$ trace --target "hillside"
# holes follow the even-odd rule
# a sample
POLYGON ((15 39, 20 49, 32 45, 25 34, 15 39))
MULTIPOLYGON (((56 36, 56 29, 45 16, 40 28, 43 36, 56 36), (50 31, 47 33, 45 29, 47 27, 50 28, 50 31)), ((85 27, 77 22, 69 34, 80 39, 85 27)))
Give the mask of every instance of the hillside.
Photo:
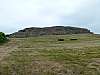
POLYGON ((88 34, 75 34, 71 35, 50 35, 33 37, 23 38, 12 38, 8 39, 10 40, 9 42, 2 45, 0 45, 0 75, 100 75, 100 35, 88 34), (63 41, 58 41, 59 37, 60 38, 66 39, 63 41), (76 38, 79 40, 69 40, 72 38, 76 38))
POLYGON ((26 28, 22 30, 18 30, 20 31, 14 33, 9 36, 12 37, 27 37, 34 36, 47 35, 61 35, 74 34, 86 34, 87 33, 92 34, 92 32, 90 32, 90 30, 83 28, 74 27, 66 26, 52 26, 54 27, 50 27, 38 28, 36 27, 26 28))

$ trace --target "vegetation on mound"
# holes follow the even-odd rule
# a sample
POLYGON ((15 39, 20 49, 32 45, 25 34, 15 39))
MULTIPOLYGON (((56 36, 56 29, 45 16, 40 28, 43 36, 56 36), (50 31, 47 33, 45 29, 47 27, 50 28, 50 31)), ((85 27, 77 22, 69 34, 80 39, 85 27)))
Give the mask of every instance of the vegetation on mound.
POLYGON ((7 41, 6 35, 2 32, 0 32, 0 43, 3 43, 7 41))

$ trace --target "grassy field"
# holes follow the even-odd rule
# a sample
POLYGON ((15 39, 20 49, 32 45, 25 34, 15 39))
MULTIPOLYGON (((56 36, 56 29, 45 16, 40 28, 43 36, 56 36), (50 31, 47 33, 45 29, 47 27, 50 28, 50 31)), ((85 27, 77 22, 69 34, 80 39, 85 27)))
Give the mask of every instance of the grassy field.
POLYGON ((100 35, 84 34, 79 34, 75 35, 52 35, 36 37, 22 38, 10 38, 10 41, 7 43, 0 46, 0 75, 100 75, 100 35), (63 41, 59 41, 57 40, 61 38, 65 40, 63 41), (79 40, 71 40, 69 39, 73 39, 74 38, 79 40))

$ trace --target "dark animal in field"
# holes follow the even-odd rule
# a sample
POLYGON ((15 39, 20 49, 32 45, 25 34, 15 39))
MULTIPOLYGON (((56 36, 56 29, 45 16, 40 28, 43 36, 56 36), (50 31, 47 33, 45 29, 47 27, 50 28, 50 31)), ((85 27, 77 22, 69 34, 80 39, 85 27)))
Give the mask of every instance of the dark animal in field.
POLYGON ((58 41, 64 41, 64 39, 58 39, 58 41))
POLYGON ((71 39, 69 40, 79 40, 75 38, 71 39))

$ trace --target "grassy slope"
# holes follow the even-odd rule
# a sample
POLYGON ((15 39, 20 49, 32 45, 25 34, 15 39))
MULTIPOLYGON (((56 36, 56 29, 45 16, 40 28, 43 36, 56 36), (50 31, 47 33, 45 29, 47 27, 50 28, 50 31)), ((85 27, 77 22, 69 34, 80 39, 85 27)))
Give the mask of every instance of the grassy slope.
POLYGON ((82 35, 66 35, 48 36, 35 37, 25 38, 12 38, 10 42, 4 45, 0 46, 0 75, 100 75, 100 40, 100 36, 96 35, 90 35, 84 34, 82 35), (64 41, 58 41, 56 40, 60 38, 64 38, 66 40, 64 41), (70 38, 77 38, 78 40, 71 41, 70 38))

